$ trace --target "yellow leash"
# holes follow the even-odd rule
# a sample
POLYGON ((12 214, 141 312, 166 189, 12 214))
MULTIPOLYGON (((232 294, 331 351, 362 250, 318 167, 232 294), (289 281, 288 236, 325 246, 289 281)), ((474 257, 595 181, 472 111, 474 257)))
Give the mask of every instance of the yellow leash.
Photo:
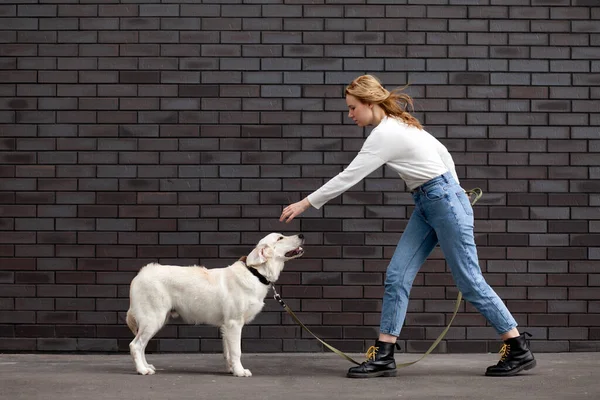
MULTIPOLYGON (((349 361, 357 365, 361 365, 361 363, 355 360, 341 351, 330 345, 318 337, 303 324, 295 314, 283 300, 276 290, 273 284, 271 284, 274 293, 274 297, 290 316, 304 329, 322 344, 330 350, 349 361)), ((454 312, 448 324, 438 337, 425 353, 418 359, 410 362, 397 364, 397 368, 407 367, 418 362, 431 353, 445 336, 450 328, 458 312, 462 298, 462 293, 459 291, 456 301, 454 312)), ((473 206, 482 196, 482 190, 479 188, 475 188, 464 192, 471 198, 474 194, 475 198, 470 202, 473 206)))

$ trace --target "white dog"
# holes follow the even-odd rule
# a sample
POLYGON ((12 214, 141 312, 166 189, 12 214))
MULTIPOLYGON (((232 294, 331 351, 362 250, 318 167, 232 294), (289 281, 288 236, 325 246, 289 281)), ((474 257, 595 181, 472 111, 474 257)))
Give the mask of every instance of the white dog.
POLYGON ((127 313, 127 325, 136 336, 129 346, 138 373, 143 375, 154 374, 156 369, 145 360, 145 349, 150 339, 163 327, 170 317, 181 317, 187 324, 210 324, 221 328, 224 355, 228 370, 236 376, 251 376, 251 372, 243 367, 240 360, 241 354, 241 333, 243 325, 251 321, 260 312, 264 305, 263 301, 272 283, 277 280, 284 266, 285 261, 302 256, 304 251, 301 246, 304 242, 304 235, 284 236, 278 233, 271 233, 262 239, 249 255, 227 267, 211 269, 195 266, 189 267, 169 266, 152 263, 145 266, 131 282, 130 291, 130 307, 127 313))

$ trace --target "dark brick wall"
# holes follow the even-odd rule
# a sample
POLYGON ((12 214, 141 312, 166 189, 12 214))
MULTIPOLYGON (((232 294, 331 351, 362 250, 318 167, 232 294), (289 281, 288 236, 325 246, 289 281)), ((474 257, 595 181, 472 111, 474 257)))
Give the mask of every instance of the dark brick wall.
MULTIPOLYGON (((342 169, 360 148, 365 134, 346 118, 343 85, 364 72, 377 74, 390 87, 409 83, 421 122, 451 149, 464 187, 480 186, 486 194, 476 208, 476 234, 484 275, 512 309, 522 328, 533 333, 536 351, 598 350, 600 346, 600 11, 597 0, 214 0, 201 1, 34 0, 0 4, 0 351, 123 351, 132 337, 122 319, 128 306, 128 284, 141 265, 150 262, 223 266, 244 255, 261 236, 271 230, 306 234, 306 257, 289 263, 278 285, 285 300, 315 332, 343 350, 360 351, 376 336, 385 268, 413 206, 401 180, 388 169, 379 169, 345 195, 287 225, 277 222, 282 206, 302 198, 342 169)), ((402 341, 407 352, 423 352, 448 321, 457 292, 438 249, 417 276, 402 341)), ((244 332, 244 351, 320 351, 321 345, 298 328, 270 298, 263 313, 244 332)), ((493 331, 471 306, 463 306, 439 352, 486 352, 500 347, 493 331)), ((220 344, 217 328, 170 324, 150 346, 154 351, 218 351, 220 344)))

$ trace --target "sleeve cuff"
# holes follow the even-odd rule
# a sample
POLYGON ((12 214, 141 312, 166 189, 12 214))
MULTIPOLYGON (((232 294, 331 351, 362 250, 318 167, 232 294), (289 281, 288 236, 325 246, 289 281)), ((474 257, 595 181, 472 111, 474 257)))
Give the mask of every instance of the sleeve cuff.
POLYGON ((313 193, 307 196, 307 198, 312 207, 314 207, 315 209, 319 209, 326 203, 319 200, 318 199, 314 192, 313 193))

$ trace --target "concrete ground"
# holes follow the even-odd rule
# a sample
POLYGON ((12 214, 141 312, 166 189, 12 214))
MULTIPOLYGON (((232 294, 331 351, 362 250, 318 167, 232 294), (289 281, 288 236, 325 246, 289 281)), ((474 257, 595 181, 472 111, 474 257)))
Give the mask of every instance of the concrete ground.
MULTIPOLYGON (((353 365, 332 353, 288 354, 244 354, 242 360, 244 367, 252 370, 253 376, 248 378, 236 378, 224 372, 224 362, 220 354, 147 354, 148 362, 155 365, 158 374, 151 376, 140 376, 136 374, 133 363, 128 354, 106 355, 26 354, 0 354, 0 399, 20 400, 123 399, 172 399, 259 400, 344 399, 503 399, 535 400, 546 399, 600 399, 600 353, 537 353, 538 367, 515 377, 503 378, 484 377, 483 373, 488 365, 495 364, 498 359, 497 354, 433 354, 413 366, 399 370, 397 378, 349 379, 345 377, 346 369, 353 365)), ((414 354, 400 354, 395 358, 398 363, 411 361, 419 357, 414 354)), ((359 361, 365 356, 352 354, 359 361)))

